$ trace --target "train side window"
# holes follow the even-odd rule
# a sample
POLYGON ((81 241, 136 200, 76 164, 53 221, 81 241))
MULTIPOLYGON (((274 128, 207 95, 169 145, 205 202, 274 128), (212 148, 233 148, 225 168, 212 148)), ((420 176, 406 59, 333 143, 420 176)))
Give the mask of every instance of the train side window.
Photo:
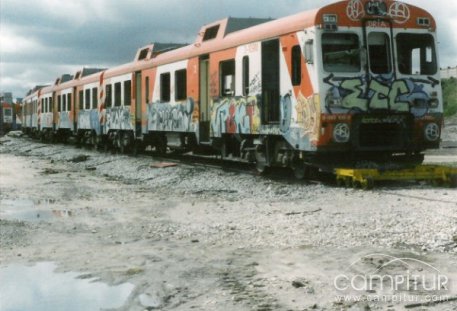
POLYGON ((188 70, 184 69, 183 70, 179 70, 175 72, 175 100, 178 101, 186 100, 187 98, 187 71, 188 70))
POLYGON ((112 104, 112 86, 111 84, 107 84, 105 88, 106 95, 105 100, 105 104, 106 108, 111 108, 112 104))
POLYGON ((373 32, 368 35, 368 48, 370 68, 373 73, 380 74, 384 74, 392 72, 391 59, 391 53, 390 40, 389 36, 385 33, 381 32, 373 32))
POLYGON ((82 110, 84 109, 84 93, 81 89, 81 91, 79 91, 79 109, 82 110))
POLYGON ((131 80, 129 80, 124 82, 124 106, 130 106, 131 104, 131 80))
POLYGON ((150 82, 149 77, 146 77, 145 80, 145 103, 148 104, 149 102, 149 95, 150 97, 149 91, 150 93, 149 86, 150 88, 149 84, 150 82))
POLYGON ((46 113, 46 110, 45 99, 43 99, 45 98, 41 99, 41 104, 43 114, 44 113, 46 113))
POLYGON ((71 107, 72 103, 71 95, 69 92, 67 95, 67 111, 71 111, 71 107))
POLYGON ((308 64, 313 64, 314 62, 314 57, 313 48, 314 42, 312 39, 308 39, 310 40, 307 40, 304 47, 306 62, 308 64))
POLYGON ((299 45, 297 45, 292 48, 291 54, 292 60, 292 85, 297 86, 301 84, 301 74, 302 54, 301 49, 299 45))
POLYGON ((231 59, 233 60, 224 61, 220 62, 220 67, 219 65, 220 73, 220 92, 221 96, 234 96, 235 94, 235 60, 231 59))
POLYGON ((164 73, 160 75, 160 88, 161 92, 160 97, 161 102, 169 102, 170 100, 170 73, 164 73))
POLYGON ((433 36, 426 34, 421 34, 401 33, 396 37, 397 47, 397 52, 398 68, 400 73, 410 75, 416 74, 429 75, 436 74, 438 68, 437 64, 434 40, 433 36))
POLYGON ((53 112, 53 101, 52 97, 49 97, 49 111, 52 112, 53 112))
POLYGON ((324 33, 322 36, 322 50, 324 70, 327 72, 359 72, 361 69, 361 63, 359 39, 358 34, 344 33, 324 33))
POLYGON ((249 68, 250 64, 249 60, 249 56, 244 56, 242 62, 242 86, 243 96, 247 96, 249 95, 250 79, 249 81, 250 73, 249 68))
POLYGON ((86 110, 90 110, 91 108, 91 101, 90 103, 91 98, 90 89, 86 89, 85 92, 85 108, 86 110))
POLYGON ((115 83, 114 88, 115 95, 115 99, 114 104, 116 107, 121 106, 121 91, 122 85, 121 87, 121 82, 117 82, 119 83, 115 83))
POLYGON ((67 99, 66 95, 62 95, 62 107, 61 111, 63 112, 67 111, 67 106, 66 108, 67 103, 67 99))
POLYGON ((97 103, 98 105, 98 96, 97 92, 99 90, 95 87, 96 88, 92 88, 92 109, 96 109, 98 107, 97 103))

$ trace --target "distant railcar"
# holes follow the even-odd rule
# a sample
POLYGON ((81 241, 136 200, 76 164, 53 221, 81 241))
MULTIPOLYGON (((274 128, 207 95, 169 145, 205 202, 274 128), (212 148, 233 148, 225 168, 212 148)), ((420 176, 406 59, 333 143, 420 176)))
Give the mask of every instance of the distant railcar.
POLYGON ((385 0, 351 0, 338 2, 318 9, 275 20, 227 18, 202 27, 195 42, 190 45, 149 45, 140 49, 131 63, 69 81, 68 88, 57 91, 57 86, 33 92, 24 101, 26 131, 40 129, 33 115, 43 113, 35 104, 42 105, 38 97, 61 92, 61 101, 74 118, 69 130, 80 138, 91 137, 90 142, 96 145, 110 145, 123 150, 142 148, 150 144, 163 152, 172 147, 192 150, 211 149, 225 156, 239 157, 256 162, 259 172, 271 166, 284 166, 293 168, 297 176, 303 176, 309 166, 328 168, 343 165, 355 165, 362 161, 422 163, 424 150, 439 147, 443 114, 443 107, 436 39, 436 22, 429 13, 420 8, 397 1, 385 0))
POLYGON ((1 102, 0 105, 0 134, 4 134, 8 132, 13 129, 13 124, 14 126, 13 119, 14 112, 13 109, 13 105, 10 104, 6 102, 1 102))

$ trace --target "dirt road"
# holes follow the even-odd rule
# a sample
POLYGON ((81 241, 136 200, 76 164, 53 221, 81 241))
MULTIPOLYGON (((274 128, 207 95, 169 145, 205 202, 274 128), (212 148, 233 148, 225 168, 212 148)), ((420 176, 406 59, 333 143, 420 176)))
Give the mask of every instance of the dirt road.
MULTIPOLYGON (((25 138, 5 137, 0 145, 0 269, 15 264, 30 265, 43 262, 54 262, 59 273, 76 272, 81 279, 92 279, 112 285, 131 283, 133 288, 122 305, 111 310, 396 310, 408 306, 415 310, 413 301, 337 301, 344 294, 334 280, 348 271, 354 276, 354 262, 358 263, 357 271, 381 266, 386 261, 377 261, 380 255, 395 258, 411 258, 434 267, 449 279, 444 292, 436 288, 434 294, 445 294, 451 298, 457 296, 457 287, 448 286, 457 281, 457 190, 437 188, 421 183, 386 184, 373 191, 343 189, 320 183, 300 183, 183 164, 174 167, 152 168, 153 159, 146 157, 135 158, 99 153, 70 146, 41 144, 25 138)), ((456 301, 417 306, 416 310, 450 310, 457 308, 456 301)), ((355 292, 364 300, 383 291, 377 283, 377 288, 355 292)), ((384 273, 396 274, 405 267, 384 265, 384 273)), ((415 266, 414 271, 424 273, 424 267, 415 266)))

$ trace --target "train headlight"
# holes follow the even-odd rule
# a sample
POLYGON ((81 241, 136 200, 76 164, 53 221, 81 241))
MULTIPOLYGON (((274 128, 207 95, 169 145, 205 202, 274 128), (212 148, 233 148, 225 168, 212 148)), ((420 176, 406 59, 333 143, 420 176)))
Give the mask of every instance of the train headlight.
POLYGON ((349 142, 350 138, 350 128, 348 124, 346 123, 339 123, 335 125, 333 131, 333 138, 335 142, 340 143, 345 143, 349 142))
POLYGON ((438 124, 434 123, 429 123, 425 128, 424 132, 425 134, 425 138, 428 140, 426 141, 435 142, 440 138, 440 128, 438 124))

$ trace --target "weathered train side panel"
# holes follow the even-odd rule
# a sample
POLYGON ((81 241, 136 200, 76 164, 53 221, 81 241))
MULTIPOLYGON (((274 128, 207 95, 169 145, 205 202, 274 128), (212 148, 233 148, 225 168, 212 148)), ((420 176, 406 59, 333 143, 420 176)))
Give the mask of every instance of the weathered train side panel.
POLYGON ((114 107, 110 109, 106 109, 105 114, 105 133, 109 133, 109 131, 114 130, 129 130, 134 131, 134 124, 130 106, 122 106, 120 107, 114 107))
POLYGON ((88 110, 80 111, 78 117, 78 129, 80 130, 84 130, 95 131, 99 136, 101 132, 100 129, 100 125, 98 111, 93 109, 92 110, 88 110))
POLYGON ((198 128, 197 120, 194 118, 196 105, 195 100, 191 97, 187 96, 187 83, 179 86, 185 89, 186 96, 182 98, 179 97, 177 85, 178 73, 183 73, 187 81, 189 76, 193 79, 199 79, 194 75, 189 75, 188 71, 195 69, 188 66, 188 59, 180 62, 170 64, 158 67, 155 73, 154 86, 152 96, 152 102, 147 104, 147 131, 196 133, 198 128), (162 86, 166 80, 168 84, 167 87, 162 86))

